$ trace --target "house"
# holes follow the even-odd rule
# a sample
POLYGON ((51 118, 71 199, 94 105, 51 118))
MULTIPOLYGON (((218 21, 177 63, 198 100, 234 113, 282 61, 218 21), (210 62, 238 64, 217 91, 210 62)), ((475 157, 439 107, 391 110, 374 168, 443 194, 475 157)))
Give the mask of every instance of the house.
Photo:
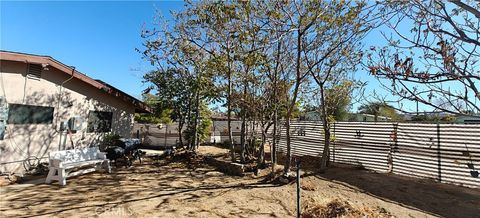
MULTIPOLYGON (((351 122, 374 122, 375 120, 375 116, 370 114, 352 113, 351 112, 348 116, 348 121, 351 122)), ((323 119, 322 118, 321 114, 317 111, 308 111, 301 117, 300 118, 301 121, 320 121, 323 119)), ((377 120, 378 122, 391 121, 392 119, 388 117, 382 116, 377 116, 377 120)))
MULTIPOLYGON (((209 143, 224 143, 229 141, 228 122, 229 121, 223 120, 218 120, 214 119, 212 125, 210 133, 211 133, 210 139, 209 143)), ((232 139, 234 144, 238 144, 240 143, 242 122, 239 120, 232 120, 231 123, 232 139)), ((252 123, 247 121, 246 126, 247 130, 251 130, 252 126, 252 123)))
POLYGON ((321 116, 320 112, 316 111, 309 111, 305 112, 303 116, 300 117, 300 120, 311 121, 318 121, 322 120, 322 114, 321 116))
POLYGON ((102 141, 104 136, 109 133, 117 134, 123 137, 130 137, 133 125, 134 113, 146 113, 151 112, 150 108, 142 102, 116 88, 101 81, 93 79, 85 75, 49 56, 36 55, 5 51, 0 51, 0 173, 22 173, 25 169, 47 160, 48 152, 52 151, 99 145, 102 141))
POLYGON ((455 123, 464 124, 480 124, 480 114, 477 114, 473 115, 465 115, 457 116, 455 122, 455 123))
MULTIPOLYGON (((353 114, 350 114, 349 117, 349 121, 354 122, 374 122, 375 120, 375 116, 370 114, 366 114, 357 113, 353 114)), ((388 117, 382 116, 377 116, 377 121, 380 122, 391 121, 392 119, 388 117)))

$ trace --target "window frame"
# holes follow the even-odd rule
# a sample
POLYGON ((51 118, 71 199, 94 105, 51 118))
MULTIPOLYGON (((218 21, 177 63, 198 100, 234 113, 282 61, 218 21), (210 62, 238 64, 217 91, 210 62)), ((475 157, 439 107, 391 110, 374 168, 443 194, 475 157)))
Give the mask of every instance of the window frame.
POLYGON ((25 125, 52 124, 54 119, 55 109, 54 107, 48 106, 33 105, 25 104, 9 103, 8 106, 7 124, 16 125, 25 125), (29 113, 23 116, 23 120, 19 122, 22 117, 15 117, 14 112, 21 113, 29 113), (22 109, 19 107, 30 107, 25 111, 18 111, 22 109), (46 118, 37 117, 40 115, 47 115, 46 118), (38 114, 43 112, 45 114, 38 114))
POLYGON ((112 131, 113 121, 113 112, 109 111, 90 110, 88 114, 87 121, 87 133, 107 133, 112 131), (94 123, 95 121, 91 119, 99 119, 99 121, 106 121, 105 123, 96 125, 94 123), (92 126, 92 125, 94 125, 96 126, 92 126), (94 117, 91 116, 96 116, 94 117))

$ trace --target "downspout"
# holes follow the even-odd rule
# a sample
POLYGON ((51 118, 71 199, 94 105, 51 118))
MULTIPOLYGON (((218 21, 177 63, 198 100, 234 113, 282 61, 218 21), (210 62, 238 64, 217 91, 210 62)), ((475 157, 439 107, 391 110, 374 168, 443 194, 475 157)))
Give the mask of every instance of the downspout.
POLYGON ((27 61, 25 61, 26 65, 25 77, 24 80, 23 95, 22 104, 25 104, 26 96, 26 91, 27 81, 27 77, 29 69, 29 62, 27 61))
POLYGON ((74 78, 75 68, 76 67, 72 66, 71 65, 72 71, 71 77, 61 83, 59 90, 59 96, 57 102, 57 114, 54 128, 57 132, 58 123, 59 113, 60 102, 62 98, 62 89, 64 85, 65 84, 74 78))
POLYGON ((74 78, 75 68, 76 67, 72 66, 71 65, 72 71, 71 77, 63 81, 60 85, 58 98, 57 102, 57 106, 56 108, 57 112, 55 120, 54 131, 60 134, 59 143, 59 148, 57 149, 61 150, 65 149, 66 145, 66 140, 68 135, 70 135, 70 140, 73 148, 73 139, 71 135, 71 134, 66 133, 64 137, 63 135, 63 131, 62 131, 58 128, 58 124, 60 112, 60 102, 62 98, 62 96, 63 86, 68 82, 74 78), (63 137, 63 141, 62 139, 63 137))

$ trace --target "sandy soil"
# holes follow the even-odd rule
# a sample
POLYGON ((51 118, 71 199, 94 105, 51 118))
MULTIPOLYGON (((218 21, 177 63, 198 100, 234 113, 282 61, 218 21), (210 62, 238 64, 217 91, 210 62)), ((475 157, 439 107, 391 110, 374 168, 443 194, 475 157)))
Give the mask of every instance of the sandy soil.
MULTIPOLYGON (((294 217, 296 213, 296 200, 295 184, 279 185, 262 182, 268 170, 262 171, 258 177, 251 175, 243 177, 227 176, 200 162, 190 162, 175 160, 150 160, 145 163, 128 169, 122 168, 115 169, 112 174, 94 173, 68 179, 65 187, 41 184, 35 185, 22 184, 0 187, 0 216, 5 217, 29 217, 33 216, 54 217, 192 217, 294 217)), ((480 190, 464 188, 401 177, 373 173, 351 168, 332 168, 326 174, 318 175, 304 171, 302 181, 302 207, 306 210, 310 210, 316 206, 325 206, 332 202, 342 202, 350 206, 350 210, 360 211, 362 215, 368 214, 373 217, 478 217, 480 213, 480 190)), ((201 154, 222 155, 226 150, 214 147, 201 147, 201 154)), ((356 214, 347 216, 354 217, 360 215, 356 214)))

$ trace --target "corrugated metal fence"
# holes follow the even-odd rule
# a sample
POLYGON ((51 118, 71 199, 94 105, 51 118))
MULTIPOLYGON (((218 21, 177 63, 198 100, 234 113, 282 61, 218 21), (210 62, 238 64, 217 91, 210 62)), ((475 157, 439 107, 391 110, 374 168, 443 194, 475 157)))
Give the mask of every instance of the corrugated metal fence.
MULTIPOLYGON (((335 139, 330 148, 331 160, 336 163, 342 163, 360 165, 368 169, 383 173, 390 172, 401 175, 434 179, 438 181, 471 187, 480 188, 480 125, 456 124, 434 124, 375 122, 337 122, 332 127, 332 133, 335 139)), ((323 132, 321 122, 301 121, 291 123, 292 139, 292 154, 301 156, 306 155, 320 157, 323 150, 323 132)), ((280 138, 278 152, 286 152, 285 127, 280 132, 280 138)))

